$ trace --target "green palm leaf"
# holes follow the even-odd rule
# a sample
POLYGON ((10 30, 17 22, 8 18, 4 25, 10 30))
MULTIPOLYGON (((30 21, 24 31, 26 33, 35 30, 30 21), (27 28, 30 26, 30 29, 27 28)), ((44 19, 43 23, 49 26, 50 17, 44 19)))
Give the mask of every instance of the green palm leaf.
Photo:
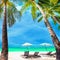
POLYGON ((8 24, 10 28, 15 22, 16 21, 12 12, 8 7, 8 24))
POLYGON ((38 22, 42 21, 43 17, 42 15, 38 20, 38 22))
POLYGON ((55 5, 58 3, 58 0, 50 0, 50 4, 51 3, 55 5))
POLYGON ((8 9, 13 13, 15 13, 17 10, 15 6, 12 2, 8 2, 8 9))
POLYGON ((9 14, 11 15, 8 15, 8 24, 10 28, 16 21, 13 14, 9 14))
POLYGON ((36 14, 37 10, 36 6, 33 2, 32 4, 31 13, 34 20, 37 16, 37 12, 36 14))
POLYGON ((16 17, 18 16, 14 17, 16 12, 17 13, 18 12, 15 6, 12 2, 8 2, 8 9, 7 7, 8 13, 8 24, 10 28, 16 21, 16 17))
POLYGON ((53 18, 56 22, 60 24, 60 16, 53 16, 53 18))
POLYGON ((54 25, 58 24, 57 23, 57 21, 52 17, 51 17, 53 21, 54 25))
POLYGON ((23 12, 30 6, 30 2, 29 1, 27 2, 23 5, 21 10, 20 12, 21 16, 23 12))
POLYGON ((58 30, 60 30, 60 24, 58 27, 58 30))
POLYGON ((8 24, 10 28, 16 21, 13 15, 8 18, 8 24))
POLYGON ((3 10, 3 4, 0 4, 0 18, 2 16, 3 10))

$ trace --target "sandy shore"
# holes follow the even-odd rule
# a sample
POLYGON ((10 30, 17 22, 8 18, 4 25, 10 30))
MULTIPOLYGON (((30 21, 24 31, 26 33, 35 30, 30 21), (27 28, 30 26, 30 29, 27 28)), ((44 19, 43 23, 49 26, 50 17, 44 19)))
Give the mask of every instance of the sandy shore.
MULTIPOLYGON (((32 58, 25 58, 21 55, 24 55, 24 52, 9 52, 9 54, 8 58, 9 56, 8 60, 55 60, 55 57, 46 55, 41 55, 46 53, 44 52, 45 53, 41 52, 38 54, 42 57, 35 58, 31 57, 32 58)), ((33 55, 35 53, 33 52, 28 53, 33 55)), ((0 52, 0 54, 1 54, 1 53, 0 52)))

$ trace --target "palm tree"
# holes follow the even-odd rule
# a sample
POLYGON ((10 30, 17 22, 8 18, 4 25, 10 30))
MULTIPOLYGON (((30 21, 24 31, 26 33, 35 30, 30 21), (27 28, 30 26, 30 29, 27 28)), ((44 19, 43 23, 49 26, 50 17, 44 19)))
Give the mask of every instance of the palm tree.
POLYGON ((59 17, 60 11, 60 3, 59 5, 60 1, 59 3, 58 0, 55 0, 55 3, 53 0, 49 0, 43 1, 45 0, 39 0, 42 1, 37 3, 42 6, 43 9, 46 14, 47 17, 51 17, 52 18, 54 23, 56 24, 56 23, 60 24, 60 15, 59 17), (52 1, 52 2, 51 3, 51 1, 52 1), (43 3, 44 3, 44 4, 43 5, 43 3), (57 14, 59 15, 56 15, 57 14))
POLYGON ((0 3, 0 16, 1 18, 4 13, 4 17, 2 29, 2 47, 1 56, 1 60, 8 60, 8 41, 7 28, 7 21, 8 23, 8 24, 10 27, 14 24, 16 20, 15 19, 14 13, 18 11, 17 10, 14 4, 8 0, 1 0, 0 3))
MULTIPOLYGON (((42 17, 40 17, 39 21, 41 21, 42 17, 43 17, 44 20, 44 22, 47 28, 48 28, 50 34, 54 45, 56 50, 56 60, 60 60, 60 42, 53 29, 52 29, 51 24, 49 23, 48 17, 53 17, 54 21, 56 21, 57 23, 59 23, 59 20, 57 20, 55 15, 52 10, 53 10, 53 7, 52 10, 47 10, 45 8, 47 8, 47 6, 49 5, 49 9, 51 7, 51 5, 48 4, 52 4, 52 6, 54 6, 55 7, 55 5, 58 5, 58 0, 39 0, 39 2, 40 4, 38 4, 34 0, 27 1, 21 10, 22 13, 25 10, 25 8, 30 6, 34 6, 35 8, 37 7, 40 12, 42 14, 42 17), (25 5, 28 4, 27 6, 25 5), (30 4, 28 2, 30 2, 30 4), (49 3, 47 4, 47 2, 49 3), (44 5, 42 5, 44 3, 44 5), (48 11, 48 14, 47 14, 48 11), (30 5, 30 4, 32 4, 30 5), (48 5, 46 6, 46 5, 48 5), (45 10, 44 10, 45 9, 45 10)), ((54 8, 55 13, 57 11, 57 8, 54 8), (55 10, 56 9, 56 10, 55 10)), ((35 13, 32 14, 35 15, 36 11, 34 11, 35 13)), ((33 18, 37 18, 33 16, 33 18)), ((59 8, 59 7, 58 7, 59 8)), ((33 9, 34 10, 34 9, 33 9)), ((57 18, 58 18, 58 17, 57 18)))

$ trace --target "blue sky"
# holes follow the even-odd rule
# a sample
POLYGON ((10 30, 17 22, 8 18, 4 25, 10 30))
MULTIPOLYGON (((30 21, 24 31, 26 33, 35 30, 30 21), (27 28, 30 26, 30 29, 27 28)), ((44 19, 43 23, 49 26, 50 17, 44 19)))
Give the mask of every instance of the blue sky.
MULTIPOLYGON (((8 28, 8 42, 10 47, 13 46, 14 47, 18 47, 27 42, 33 44, 33 45, 37 45, 43 43, 49 43, 53 45, 52 40, 49 33, 47 27, 46 29, 43 19, 39 24, 36 20, 36 22, 33 21, 31 14, 29 10, 27 10, 23 15, 20 20, 19 18, 16 23, 10 28, 8 28)), ((52 21, 51 20, 50 18, 50 22, 53 28, 59 39, 60 39, 60 35, 59 32, 60 32, 57 28, 57 24, 55 27, 52 21)), ((0 19, 0 47, 1 45, 2 41, 1 43, 2 39, 1 36, 2 38, 2 21, 4 20, 0 19)), ((19 6, 18 5, 18 7, 19 7, 19 6)), ((21 6, 20 7, 21 9, 21 6)))

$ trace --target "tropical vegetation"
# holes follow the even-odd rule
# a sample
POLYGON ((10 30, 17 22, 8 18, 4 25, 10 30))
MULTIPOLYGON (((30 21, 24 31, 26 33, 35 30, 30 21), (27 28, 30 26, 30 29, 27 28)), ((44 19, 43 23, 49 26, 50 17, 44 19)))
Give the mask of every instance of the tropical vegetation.
POLYGON ((1 56, 1 60, 8 60, 8 38, 7 29, 7 25, 9 25, 10 28, 15 22, 16 21, 15 17, 15 13, 17 12, 17 10, 14 4, 9 0, 0 0, 0 17, 1 17, 4 18, 2 28, 2 47, 1 56), (3 17, 3 16, 4 16, 5 17, 3 17), (7 23, 8 23, 9 24, 7 24, 7 23))
MULTIPOLYGON (((51 17, 54 23, 54 24, 58 24, 59 25, 60 23, 60 1, 58 0, 38 0, 38 2, 37 4, 35 0, 24 0, 25 4, 23 6, 21 10, 21 16, 23 12, 29 7, 31 8, 31 13, 34 21, 36 17, 37 19, 37 13, 35 12, 39 11, 40 13, 39 14, 40 18, 38 19, 38 23, 39 22, 44 19, 45 26, 48 28, 50 34, 54 45, 56 50, 56 60, 60 60, 60 42, 53 29, 49 21, 50 16, 51 17)), ((60 27, 60 25, 59 27, 58 25, 58 30, 60 27)))

